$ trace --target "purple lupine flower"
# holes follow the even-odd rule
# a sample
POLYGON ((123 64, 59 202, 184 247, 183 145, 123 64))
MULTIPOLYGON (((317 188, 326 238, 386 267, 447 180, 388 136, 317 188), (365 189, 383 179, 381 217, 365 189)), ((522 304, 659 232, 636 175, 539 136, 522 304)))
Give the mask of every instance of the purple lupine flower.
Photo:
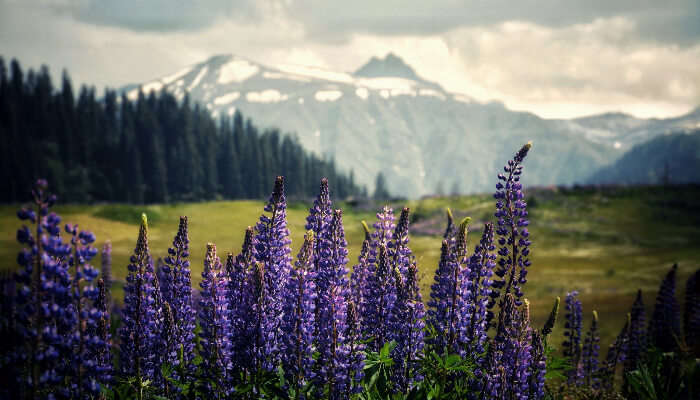
POLYGON ((363 327, 363 337, 371 338, 370 349, 374 351, 379 351, 385 343, 390 341, 388 325, 396 317, 393 308, 396 298, 396 291, 388 245, 392 239, 395 227, 394 222, 393 210, 388 207, 384 207, 381 212, 376 214, 378 221, 373 225, 375 229, 371 234, 371 240, 369 246, 366 289, 363 300, 363 304, 360 310, 363 327))
POLYGON ((450 245, 449 240, 442 240, 441 254, 439 263, 435 273, 434 282, 431 286, 431 298, 428 304, 428 321, 434 330, 436 334, 432 342, 441 354, 447 351, 452 351, 453 340, 456 330, 456 320, 452 317, 457 315, 455 308, 457 305, 457 295, 459 271, 459 267, 454 252, 454 246, 450 245))
POLYGON ((209 397, 218 399, 225 398, 228 394, 230 389, 226 371, 231 358, 229 342, 229 326, 226 277, 216 250, 216 244, 208 243, 202 275, 202 280, 200 284, 202 297, 200 305, 199 319, 202 332, 200 336, 202 361, 201 366, 203 373, 208 378, 207 389, 209 397))
POLYGON ((464 354, 464 349, 460 344, 458 338, 461 325, 470 320, 464 317, 467 310, 460 308, 468 305, 465 297, 468 293, 469 266, 467 256, 467 228, 470 218, 466 217, 461 223, 458 234, 452 235, 451 239, 444 239, 441 248, 441 258, 434 279, 435 283, 431 287, 431 299, 428 303, 428 321, 436 332, 436 336, 432 341, 440 353, 448 352, 464 354))
POLYGON ((565 339, 562 345, 563 351, 563 355, 567 357, 574 369, 569 372, 568 377, 569 383, 574 383, 578 384, 583 377, 579 373, 578 365, 581 361, 582 331, 582 308, 580 300, 577 299, 578 291, 573 291, 568 293, 565 299, 565 307, 566 311, 565 320, 565 331, 564 333, 565 339))
POLYGON ((654 346, 664 352, 674 351, 677 347, 676 338, 680 338, 680 309, 675 294, 677 264, 674 264, 672 268, 661 283, 657 297, 655 307, 649 323, 648 336, 649 344, 654 346))
POLYGON ((584 339, 582 355, 582 359, 584 374, 584 384, 595 389, 599 388, 600 382, 599 377, 596 376, 598 369, 598 364, 600 335, 598 329, 598 316, 597 311, 594 310, 590 327, 584 339))
POLYGON ((631 308, 630 315, 630 323, 627 356, 625 362, 624 373, 637 369, 638 364, 643 356, 644 351, 646 351, 647 343, 646 318, 646 313, 641 290, 638 290, 636 298, 631 308))
POLYGON ((282 365, 286 377, 297 398, 303 398, 301 392, 311 381, 314 377, 313 364, 314 366, 313 351, 315 320, 316 288, 314 281, 313 263, 314 235, 313 231, 309 230, 306 236, 284 293, 284 314, 281 326, 283 332, 281 345, 282 365))
POLYGON ((86 379, 87 383, 86 388, 90 389, 88 394, 82 397, 89 398, 98 394, 102 388, 111 383, 112 379, 112 362, 111 351, 110 318, 107 307, 109 298, 105 284, 103 279, 98 279, 97 283, 98 293, 93 307, 88 311, 89 315, 87 319, 86 330, 87 337, 86 344, 85 371, 87 375, 86 379))
POLYGON ((531 360, 529 380, 529 392, 528 399, 540 399, 544 398, 545 394, 546 357, 544 336, 539 332, 534 331, 532 335, 531 360))
POLYGON ((494 294, 500 296, 500 306, 502 306, 506 294, 513 292, 516 296, 516 303, 520 305, 520 299, 523 295, 522 286, 526 283, 527 269, 531 264, 529 260, 530 244, 526 206, 520 180, 523 167, 522 163, 531 147, 531 143, 527 143, 516 154, 513 159, 509 160, 503 171, 508 175, 498 174, 500 182, 496 186, 497 190, 495 194, 497 226, 496 233, 499 237, 498 241, 499 247, 498 253, 499 257, 496 274, 500 279, 493 282, 494 294))
POLYGON ((345 398, 350 398, 351 394, 361 393, 362 389, 361 382, 364 376, 365 345, 362 341, 361 332, 361 326, 357 309, 354 302, 350 300, 347 305, 346 341, 348 346, 347 354, 348 373, 350 384, 346 389, 345 398))
POLYGON ((397 343, 393 356, 395 363, 394 368, 393 381, 399 390, 407 392, 418 382, 423 379, 420 370, 419 357, 424 347, 424 319, 425 313, 418 283, 418 271, 416 262, 412 261, 409 265, 405 280, 404 281, 397 266, 394 270, 394 278, 397 282, 396 317, 393 336, 397 343))
POLYGON ((514 339, 511 339, 512 347, 512 356, 508 356, 506 351, 505 360, 511 360, 510 373, 508 384, 511 394, 510 398, 529 398, 532 368, 533 358, 532 360, 533 350, 532 345, 533 341, 532 336, 534 332, 530 326, 529 307, 529 302, 524 298, 523 310, 519 310, 516 323, 512 326, 514 339))
MULTIPOLYGON (((162 321, 160 329, 159 346, 159 363, 161 367, 166 366, 174 366, 179 365, 181 348, 178 348, 175 338, 175 322, 170 304, 164 301, 161 303, 162 321)), ((166 380, 164 376, 159 375, 159 379, 155 382, 158 387, 167 398, 176 397, 179 389, 166 380)), ((170 374, 170 378, 176 379, 180 377, 177 372, 170 374)))
POLYGON ((124 308, 122 314, 122 325, 120 329, 120 363, 122 374, 136 377, 138 386, 140 389, 144 381, 149 380, 153 381, 160 375, 158 362, 160 335, 160 320, 161 312, 158 301, 157 282, 148 243, 148 227, 146 215, 143 214, 136 247, 131 257, 124 289, 124 308))
POLYGON ((395 281, 393 277, 385 243, 381 242, 378 245, 378 255, 375 263, 370 264, 368 280, 368 293, 365 299, 366 303, 362 319, 365 331, 364 336, 371 339, 370 348, 373 351, 379 351, 387 342, 391 341, 389 325, 393 324, 395 318, 394 305, 396 301, 396 290, 395 281))
POLYGON ((533 332, 529 324, 529 306, 526 302, 523 310, 518 309, 514 294, 508 293, 505 299, 504 307, 500 310, 496 333, 493 341, 489 349, 486 377, 484 385, 484 393, 489 394, 486 398, 527 398, 530 391, 533 359, 532 338, 533 332))
POLYGON ((254 231, 252 227, 248 227, 245 236, 241 252, 235 258, 230 253, 227 258, 226 269, 228 280, 228 304, 230 327, 230 344, 233 357, 231 361, 231 378, 235 380, 248 381, 247 374, 255 367, 251 361, 255 358, 251 351, 254 347, 252 340, 255 330, 254 322, 256 319, 252 311, 256 300, 253 291, 253 272, 255 268, 254 249, 254 231))
POLYGON ((684 335, 686 343, 690 348, 692 348, 700 344, 700 269, 688 278, 686 285, 685 305, 684 314, 684 335))
POLYGON ((306 218, 306 222, 305 229, 313 232, 315 237, 314 246, 314 259, 313 264, 314 272, 318 272, 321 267, 322 260, 319 256, 322 252, 322 246, 327 243, 320 238, 329 237, 329 232, 332 219, 333 210, 331 207, 331 203, 327 178, 323 178, 321 181, 318 195, 309 211, 309 215, 306 218))
POLYGON ((94 337, 94 332, 89 332, 87 327, 98 323, 92 318, 97 315, 90 312, 92 308, 92 303, 97 300, 98 291, 92 284, 93 280, 99 275, 99 271, 90 265, 89 261, 98 253, 97 249, 91 245, 96 240, 95 235, 87 231, 79 231, 77 225, 65 224, 66 233, 71 234, 72 253, 68 258, 68 265, 73 268, 71 292, 72 303, 77 319, 77 323, 70 335, 71 345, 73 352, 72 364, 73 382, 71 389, 77 398, 86 398, 99 393, 100 387, 97 379, 95 366, 96 360, 91 356, 89 346, 94 337))
POLYGON ((192 361, 194 357, 195 322, 196 314, 193 304, 189 255, 188 220, 186 216, 180 216, 178 231, 173 240, 172 245, 168 250, 168 254, 164 259, 164 264, 161 268, 162 272, 161 290, 168 305, 174 325, 170 328, 172 334, 169 340, 170 345, 166 361, 177 367, 188 369, 192 367, 192 361), (182 352, 182 362, 186 365, 180 366, 180 359, 177 355, 182 352))
POLYGON ((111 241, 107 240, 104 244, 102 249, 101 262, 101 276, 103 280, 105 285, 108 289, 111 288, 113 282, 112 273, 112 246, 111 241))
POLYGON ((70 387, 66 387, 65 380, 72 377, 72 334, 77 324, 77 317, 71 294, 72 281, 67 260, 71 253, 71 246, 60 239, 60 217, 49 210, 56 198, 47 191, 46 180, 38 180, 32 192, 36 209, 22 208, 17 214, 20 220, 29 221, 34 231, 25 225, 17 231, 17 239, 20 244, 28 246, 19 252, 17 259, 21 269, 15 274, 16 290, 12 313, 13 337, 19 338, 19 343, 7 356, 8 364, 16 366, 10 370, 12 385, 8 390, 18 397, 37 398, 41 390, 47 390, 58 396, 70 396, 70 387))
POLYGON ((357 264, 353 266, 350 282, 352 301, 355 305, 355 310, 357 313, 357 321, 362 333, 364 324, 362 320, 363 310, 366 304, 366 297, 368 294, 368 278, 370 259, 371 235, 368 227, 365 221, 361 221, 365 234, 357 264))
POLYGON ((264 210, 272 214, 269 217, 263 213, 256 226, 257 233, 254 239, 256 260, 261 263, 264 274, 264 296, 262 296, 261 312, 262 322, 260 333, 263 340, 263 346, 257 350, 262 351, 265 359, 262 366, 269 371, 274 371, 279 361, 280 325, 283 305, 281 294, 286 286, 291 271, 290 240, 286 217, 286 201, 284 191, 284 177, 278 176, 272 193, 264 210))
POLYGON ((605 362, 601 367, 598 374, 601 378, 601 388, 606 391, 612 391, 614 386, 615 376, 618 365, 622 363, 625 359, 627 351, 631 321, 631 316, 628 312, 627 317, 627 321, 615 340, 609 347, 605 362))
POLYGON ((269 349, 266 348, 266 339, 269 337, 265 331, 268 327, 266 312, 266 305, 268 304, 265 280, 266 282, 264 263, 257 262, 251 276, 251 282, 252 296, 254 300, 251 312, 253 327, 251 328, 250 343, 250 354, 251 374, 258 374, 267 368, 269 349))
POLYGON ((411 262, 412 254, 411 250, 408 245, 409 241, 408 230, 409 232, 409 225, 410 209, 407 207, 403 207, 399 220, 392 236, 392 240, 387 244, 392 258, 392 263, 401 273, 403 279, 405 279, 411 262))
POLYGON ((460 324, 459 339, 460 347, 466 348, 467 353, 476 359, 480 365, 484 360, 479 356, 484 353, 487 336, 489 316, 488 304, 492 297, 490 297, 493 272, 495 265, 495 252, 493 227, 492 223, 486 223, 480 242, 475 248, 473 255, 469 258, 468 267, 462 269, 463 278, 461 279, 460 294, 461 302, 458 308, 461 310, 462 320, 460 324))
POLYGON ((316 273, 316 288, 317 292, 316 307, 316 314, 318 319, 316 323, 318 359, 318 374, 317 379, 327 385, 329 398, 342 398, 351 384, 349 380, 350 375, 348 370, 346 334, 347 312, 346 300, 350 295, 347 277, 347 245, 343 227, 341 210, 334 210, 329 228, 321 233, 322 237, 317 240, 327 242, 320 247, 321 253, 317 255, 320 259, 316 265, 320 266, 316 273))

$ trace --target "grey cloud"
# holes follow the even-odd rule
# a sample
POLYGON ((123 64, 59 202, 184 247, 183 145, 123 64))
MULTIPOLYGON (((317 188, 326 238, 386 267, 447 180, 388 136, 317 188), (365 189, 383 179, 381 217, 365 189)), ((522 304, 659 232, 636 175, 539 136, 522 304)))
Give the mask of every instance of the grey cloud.
POLYGON ((194 31, 206 28, 222 19, 245 20, 260 18, 254 1, 209 0, 205 1, 179 0, 89 0, 85 2, 75 3, 70 9, 70 13, 80 21, 93 24, 119 27, 137 31, 194 31))
POLYGON ((137 31, 195 31, 207 28, 222 19, 247 23, 262 20, 271 12, 282 12, 287 18, 304 26, 308 40, 329 43, 346 41, 355 33, 387 35, 425 35, 442 33, 459 28, 490 25, 508 21, 523 21, 550 27, 559 27, 580 23, 586 23, 598 18, 625 17, 637 22, 640 38, 686 45, 692 44, 700 38, 700 3, 696 0, 588 0, 518 0, 436 0, 432 1, 418 0, 359 0, 351 1, 305 0, 67 0, 54 2, 54 9, 69 13, 78 20, 93 24, 119 27, 137 31))
POLYGON ((586 1, 530 0, 515 1, 507 0, 432 1, 416 0, 394 0, 384 1, 362 0, 350 2, 333 2, 317 0, 292 2, 286 7, 288 15, 303 22, 307 27, 309 37, 316 40, 340 41, 357 32, 380 34, 403 35, 409 34, 418 35, 441 33, 463 27, 481 26, 516 20, 552 27, 559 27, 580 23, 586 23, 598 18, 625 17, 632 19, 640 26, 641 35, 651 38, 689 44, 700 37, 700 3, 695 0, 673 0, 661 2, 654 0, 596 0, 586 1))

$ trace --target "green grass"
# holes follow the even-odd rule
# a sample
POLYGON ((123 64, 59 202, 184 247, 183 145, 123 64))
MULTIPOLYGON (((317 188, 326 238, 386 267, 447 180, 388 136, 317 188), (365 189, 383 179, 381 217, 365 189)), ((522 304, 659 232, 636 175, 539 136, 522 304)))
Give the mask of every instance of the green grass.
MULTIPOLYGON (((692 186, 666 188, 656 187, 589 189, 526 189, 531 222, 532 262, 524 294, 530 299, 534 326, 540 326, 544 321, 554 298, 574 289, 581 291, 586 327, 593 309, 599 312, 603 339, 600 348, 605 349, 620 329, 638 288, 643 290, 645 303, 651 309, 661 279, 673 263, 679 263, 679 299, 684 290, 685 279, 700 266, 700 188, 692 186)), ((206 242, 216 242, 220 257, 225 258, 227 252, 238 253, 246 227, 255 224, 264 204, 260 201, 217 201, 217 202, 143 206, 109 204, 88 206, 61 205, 54 208, 66 222, 78 223, 81 228, 91 230, 97 235, 99 247, 108 239, 113 243, 113 272, 117 279, 124 280, 128 259, 135 244, 141 212, 148 213, 150 246, 154 259, 165 255, 178 226, 178 215, 189 216, 193 277, 198 284, 206 242)), ((484 222, 492 220, 494 201, 490 195, 435 198, 392 204, 398 214, 403 206, 411 207, 414 216, 411 245, 420 269, 423 297, 427 299, 439 256, 441 236, 434 234, 444 229, 446 207, 451 207, 456 217, 471 216, 470 248, 478 241, 484 222)), ((17 246, 14 233, 21 223, 14 217, 17 206, 2 205, 0 209, 0 261, 4 269, 15 269, 17 246)), ((350 266, 355 263, 362 241, 363 233, 360 221, 364 219, 371 225, 377 207, 352 208, 341 204, 349 247, 350 266)), ((303 239, 305 218, 310 204, 291 203, 288 212, 294 256, 303 239)), ((551 343, 561 343, 562 314, 551 343)), ((121 298, 121 283, 114 287, 114 298, 121 298)))

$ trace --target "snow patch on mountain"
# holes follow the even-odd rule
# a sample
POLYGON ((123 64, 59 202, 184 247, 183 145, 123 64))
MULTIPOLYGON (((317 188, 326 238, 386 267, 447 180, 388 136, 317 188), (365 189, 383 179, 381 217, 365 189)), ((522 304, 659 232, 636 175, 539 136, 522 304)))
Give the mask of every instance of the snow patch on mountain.
POLYGON ((442 100, 446 100, 447 98, 444 94, 432 89, 420 89, 419 92, 418 92, 420 96, 425 96, 434 97, 438 98, 442 100))
POLYGON ((314 96, 317 101, 322 102, 330 101, 331 102, 338 100, 343 94, 341 91, 337 90, 320 90, 322 91, 317 91, 314 96))
POLYGON ((237 92, 232 92, 216 98, 215 100, 214 98, 214 104, 217 105, 223 105, 228 104, 236 100, 240 97, 240 92, 236 91, 237 92))
POLYGON ((361 98, 361 99, 365 100, 368 98, 369 94, 369 92, 367 88, 363 87, 360 87, 355 90, 355 92, 356 96, 361 98))
POLYGON ((253 103, 276 103, 288 100, 288 96, 279 92, 278 90, 272 89, 268 89, 263 91, 255 92, 248 92, 246 95, 246 101, 253 103))
POLYGON ((260 67, 246 60, 240 59, 235 59, 220 67, 218 82, 220 84, 228 84, 234 82, 241 82, 248 79, 260 71, 260 67))
POLYGON ((287 64, 279 65, 278 69, 288 73, 312 78, 320 80, 352 84, 353 82, 353 77, 347 73, 330 71, 319 68, 301 65, 287 64))
POLYGON ((310 78, 293 74, 289 74, 278 72, 265 71, 263 74, 263 78, 268 79, 286 80, 290 80, 302 82, 310 82, 311 80, 310 78))

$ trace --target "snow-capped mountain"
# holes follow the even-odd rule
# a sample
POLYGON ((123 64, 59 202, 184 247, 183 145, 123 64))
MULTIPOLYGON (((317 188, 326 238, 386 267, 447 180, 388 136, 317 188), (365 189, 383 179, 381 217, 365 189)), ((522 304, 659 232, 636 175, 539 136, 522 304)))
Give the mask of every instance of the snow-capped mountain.
POLYGON ((211 111, 214 116, 232 115, 237 109, 263 127, 280 127, 283 131, 296 134, 306 148, 334 159, 342 169, 353 170, 358 181, 372 188, 376 174, 381 171, 388 177, 389 189, 396 194, 411 197, 432 193, 438 186, 451 190, 454 186, 462 193, 492 190, 495 175, 507 156, 529 140, 534 142, 532 155, 527 162, 526 184, 568 184, 581 181, 600 168, 615 161, 630 147, 667 131, 695 127, 700 121, 700 109, 684 117, 666 120, 644 120, 621 114, 608 114, 570 120, 547 120, 530 113, 510 111, 499 103, 479 103, 466 95, 449 92, 437 84, 420 77, 397 56, 390 54, 383 58, 374 58, 354 73, 335 72, 307 66, 291 65, 268 67, 237 56, 219 55, 165 77, 141 85, 124 88, 129 97, 136 98, 139 91, 166 90, 181 100, 185 93, 211 111))

